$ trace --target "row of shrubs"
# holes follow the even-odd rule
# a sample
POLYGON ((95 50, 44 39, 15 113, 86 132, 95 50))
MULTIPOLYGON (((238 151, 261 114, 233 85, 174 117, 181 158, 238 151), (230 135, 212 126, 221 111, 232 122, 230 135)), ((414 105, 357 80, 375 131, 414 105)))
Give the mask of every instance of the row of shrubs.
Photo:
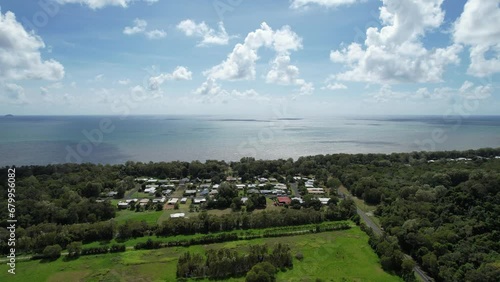
POLYGON ((83 255, 103 254, 110 253, 125 252, 126 250, 126 245, 117 244, 115 245, 110 246, 112 247, 102 246, 104 247, 99 247, 83 248, 80 253, 80 255, 85 256, 83 255))

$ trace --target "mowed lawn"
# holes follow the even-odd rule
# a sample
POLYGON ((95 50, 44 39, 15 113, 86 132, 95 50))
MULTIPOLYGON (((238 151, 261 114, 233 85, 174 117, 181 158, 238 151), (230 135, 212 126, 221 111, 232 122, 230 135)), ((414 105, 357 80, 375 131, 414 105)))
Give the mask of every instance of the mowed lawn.
POLYGON ((126 222, 128 220, 140 221, 144 221, 148 223, 149 224, 155 224, 159 221, 158 220, 162 214, 162 211, 147 211, 137 212, 128 209, 124 210, 121 210, 117 211, 114 220, 117 224, 122 224, 126 222))
MULTIPOLYGON (((349 230, 328 232, 288 237, 271 238, 229 242, 217 244, 193 246, 186 248, 182 247, 166 248, 156 250, 130 251, 123 253, 88 256, 84 256, 72 261, 65 261, 61 258, 54 262, 42 263, 38 261, 18 262, 16 266, 16 275, 7 274, 8 265, 4 264, 0 265, 0 281, 111 281, 177 281, 175 277, 177 258, 186 251, 202 253, 207 249, 226 247, 233 248, 246 252, 249 244, 260 244, 265 243, 272 247, 276 242, 287 243, 291 246, 293 255, 300 251, 305 257, 302 261, 294 260, 294 269, 278 273, 276 281, 309 281, 314 282, 318 278, 327 281, 403 281, 399 278, 386 273, 381 268, 377 257, 367 243, 368 237, 357 227, 349 230)), ((244 281, 244 277, 227 280, 228 281, 244 281)))

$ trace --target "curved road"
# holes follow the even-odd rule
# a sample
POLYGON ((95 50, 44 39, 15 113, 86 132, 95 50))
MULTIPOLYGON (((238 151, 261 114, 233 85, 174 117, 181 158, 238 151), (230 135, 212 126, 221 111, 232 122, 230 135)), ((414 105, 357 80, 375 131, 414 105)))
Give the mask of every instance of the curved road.
MULTIPOLYGON (((358 215, 362 218, 369 228, 370 227, 374 232, 374 233, 380 236, 383 234, 383 230, 382 230, 371 220, 369 216, 368 217, 364 211, 363 211, 358 207, 357 206, 357 211, 358 215)), ((417 263, 416 265, 413 269, 414 271, 421 280, 427 282, 434 282, 434 280, 423 271, 417 263)), ((405 258, 414 260, 413 259, 412 257, 406 254, 404 254, 405 258)), ((344 196, 352 196, 350 195, 345 195, 341 192, 339 190, 339 194, 341 194, 344 196)))

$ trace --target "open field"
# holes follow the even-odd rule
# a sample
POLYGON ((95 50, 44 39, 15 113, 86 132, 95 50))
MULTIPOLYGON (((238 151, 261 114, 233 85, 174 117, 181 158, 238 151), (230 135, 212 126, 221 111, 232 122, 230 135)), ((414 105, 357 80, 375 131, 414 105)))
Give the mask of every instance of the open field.
MULTIPOLYGON (((225 247, 238 249, 246 252, 249 244, 260 244, 265 243, 271 246, 278 242, 287 243, 291 246, 293 255, 300 251, 304 256, 303 261, 294 260, 294 269, 278 273, 276 281, 315 281, 317 277, 325 281, 402 281, 398 278, 382 271, 377 258, 367 243, 368 237, 357 227, 349 230, 285 237, 236 241, 218 244, 166 248, 154 250, 129 251, 122 253, 88 256, 83 256, 75 260, 65 262, 63 257, 53 262, 45 263, 38 261, 19 262, 16 266, 16 275, 7 274, 7 264, 0 265, 0 281, 31 281, 35 276, 37 281, 175 281, 175 275, 177 258, 186 251, 201 253, 208 249, 225 247)), ((244 278, 235 278, 227 281, 244 281, 244 278)))
POLYGON ((127 210, 120 210, 116 212, 116 216, 113 220, 118 224, 122 224, 126 222, 128 220, 141 221, 145 221, 149 224, 155 224, 159 221, 158 220, 162 214, 162 211, 147 211, 137 212, 126 209, 127 210))

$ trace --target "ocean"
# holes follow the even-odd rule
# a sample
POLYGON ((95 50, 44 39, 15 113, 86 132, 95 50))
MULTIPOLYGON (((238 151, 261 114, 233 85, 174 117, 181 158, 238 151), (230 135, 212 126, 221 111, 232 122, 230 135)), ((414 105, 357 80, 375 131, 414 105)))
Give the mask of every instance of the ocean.
POLYGON ((253 157, 257 159, 296 159, 301 156, 340 153, 382 153, 442 150, 463 150, 487 147, 500 147, 500 116, 463 116, 447 117, 438 116, 316 117, 292 118, 262 118, 207 116, 129 116, 124 118, 115 116, 0 116, 0 166, 41 164, 42 165, 72 162, 86 162, 108 164, 117 164, 129 161, 153 162, 178 160, 185 161, 214 159, 218 160, 235 161, 245 157, 253 157))

